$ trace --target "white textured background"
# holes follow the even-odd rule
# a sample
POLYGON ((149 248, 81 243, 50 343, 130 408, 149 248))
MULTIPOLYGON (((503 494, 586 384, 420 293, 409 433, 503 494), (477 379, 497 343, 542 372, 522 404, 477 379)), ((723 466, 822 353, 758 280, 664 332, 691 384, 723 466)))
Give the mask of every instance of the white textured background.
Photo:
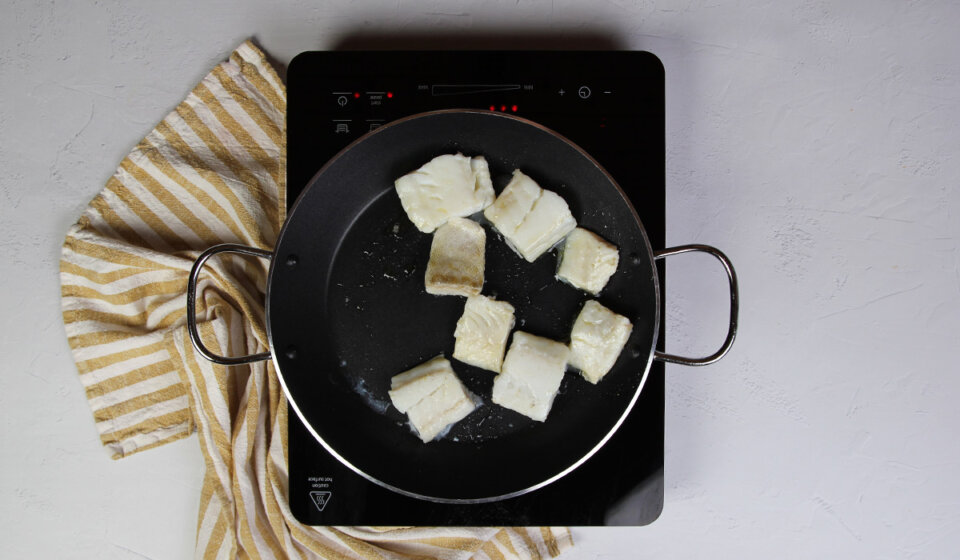
MULTIPOLYGON (((656 523, 641 529, 577 529, 571 559, 690 558, 956 558, 960 553, 960 243, 960 4, 949 1, 864 1, 500 2, 154 2, 1 2, 0 7, 0 317, 2 323, 0 391, 0 558, 186 558, 192 553, 202 460, 194 437, 114 463, 100 447, 64 338, 59 309, 58 255, 64 233, 130 148, 216 63, 251 35, 281 64, 302 50, 332 48, 348 37, 445 35, 492 47, 595 44, 605 37, 621 48, 651 50, 666 64, 667 243, 710 243, 728 252, 741 276, 742 325, 736 346, 721 363, 702 369, 667 368, 665 512, 656 523)), ((672 352, 707 353, 721 340, 727 310, 722 272, 709 257, 681 256, 669 261, 667 345, 672 352)))

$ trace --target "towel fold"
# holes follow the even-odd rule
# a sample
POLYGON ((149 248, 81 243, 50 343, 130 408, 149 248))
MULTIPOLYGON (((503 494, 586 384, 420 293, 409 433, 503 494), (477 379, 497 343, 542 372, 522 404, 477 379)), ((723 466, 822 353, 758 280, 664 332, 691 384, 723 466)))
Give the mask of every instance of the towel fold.
MULTIPOLYGON (((215 244, 233 242, 271 250, 285 217, 285 89, 261 51, 247 41, 212 71, 132 150, 67 235, 61 257, 62 307, 67 336, 103 444, 118 459, 198 432, 205 468, 198 522, 196 557, 373 559, 428 558, 465 560, 534 559, 555 557, 573 544, 567 528, 443 528, 313 527, 300 524, 291 514, 287 499, 287 406, 271 361, 227 368, 210 363, 196 354, 187 336, 185 296, 188 272, 199 253, 215 244)), ((226 256, 209 260, 197 287, 197 318, 204 343, 215 353, 230 356, 267 351, 263 303, 268 263, 254 258, 226 256)))

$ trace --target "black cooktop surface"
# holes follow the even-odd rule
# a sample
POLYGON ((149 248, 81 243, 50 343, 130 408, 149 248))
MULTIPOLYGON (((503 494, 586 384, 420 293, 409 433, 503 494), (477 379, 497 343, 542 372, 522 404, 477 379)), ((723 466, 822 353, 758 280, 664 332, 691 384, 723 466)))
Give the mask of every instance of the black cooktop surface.
MULTIPOLYGON (((654 249, 664 248, 664 73, 658 58, 647 52, 473 51, 403 51, 357 52, 304 52, 292 61, 288 70, 287 155, 288 159, 287 202, 289 208, 315 173, 342 148, 370 130, 404 116, 437 109, 465 108, 507 112, 539 122, 576 142, 606 168, 631 199, 654 249)), ((293 514, 303 523, 321 525, 646 525, 659 517, 663 500, 664 364, 655 361, 634 409, 611 439, 584 464, 556 482, 522 496, 486 504, 441 504, 406 497, 375 485, 344 466, 314 439, 290 408, 289 413, 289 500, 293 514)), ((658 348, 662 349, 664 323, 662 311, 658 348)), ((666 279, 660 270, 661 294, 666 279)))

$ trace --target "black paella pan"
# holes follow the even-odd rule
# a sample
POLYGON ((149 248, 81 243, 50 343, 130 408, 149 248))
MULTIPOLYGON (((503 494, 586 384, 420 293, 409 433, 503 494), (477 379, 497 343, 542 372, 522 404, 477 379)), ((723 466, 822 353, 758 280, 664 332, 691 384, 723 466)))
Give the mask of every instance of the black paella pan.
MULTIPOLYGON (((560 478, 584 462, 611 437, 637 400, 653 359, 692 365, 711 363, 724 355, 734 340, 738 308, 736 278, 729 260, 715 248, 693 245, 654 252, 631 203, 614 180, 581 148, 547 128, 515 116, 476 110, 450 110, 425 113, 398 120, 361 137, 328 162, 311 180, 289 214, 273 253, 235 245, 216 246, 203 253, 195 263, 188 293, 188 316, 193 344, 207 359, 228 365, 272 358, 290 403, 308 429, 333 456, 370 481, 403 494, 432 501, 462 503, 495 501, 530 492, 560 478), (498 193, 516 168, 565 198, 580 226, 599 234, 620 248, 620 266, 596 300, 631 320, 634 329, 616 365, 598 385, 590 385, 576 371, 568 370, 547 421, 539 423, 489 401, 494 374, 450 359, 460 379, 484 403, 442 437, 425 445, 413 434, 404 416, 389 404, 390 377, 442 353, 452 357, 455 325, 463 309, 464 297, 428 295, 424 290, 424 273, 432 237, 417 230, 405 215, 393 186, 394 180, 441 154, 458 152, 486 157, 498 193), (729 276, 731 300, 729 333, 720 350, 707 358, 691 359, 656 352, 661 294, 654 263, 657 258, 688 251, 705 251, 719 258, 729 276), (195 282, 206 259, 219 252, 237 252, 271 259, 265 309, 271 352, 253 356, 226 358, 212 354, 200 341, 195 324, 195 282)), ((516 309, 516 329, 566 342, 574 320, 589 295, 555 279, 556 250, 530 264, 514 253, 481 216, 476 217, 487 230, 485 294, 512 303, 516 309)))

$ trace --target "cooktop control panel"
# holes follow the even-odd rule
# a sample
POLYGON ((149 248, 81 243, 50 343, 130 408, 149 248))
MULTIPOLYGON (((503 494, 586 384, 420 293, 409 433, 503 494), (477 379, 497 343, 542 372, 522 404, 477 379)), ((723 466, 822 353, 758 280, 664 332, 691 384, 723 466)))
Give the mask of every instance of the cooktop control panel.
MULTIPOLYGON (((591 154, 618 182, 634 204, 654 249, 664 247, 664 73, 658 58, 647 52, 413 51, 356 52, 303 52, 288 67, 287 151, 288 155, 287 207, 331 157, 368 132, 402 117, 439 109, 467 109, 507 113, 530 119, 562 134, 591 154)), ((323 449, 289 409, 289 499, 293 514, 305 524, 320 525, 645 525, 659 517, 663 498, 663 364, 654 362, 636 406, 612 438, 589 460, 562 479, 523 496, 487 504, 439 504, 406 497, 380 487, 355 474, 323 449)))
MULTIPOLYGON (((651 87, 649 73, 663 77, 659 59, 646 52, 420 52, 308 52, 293 59, 288 70, 288 115, 288 138, 308 138, 315 147, 314 157, 289 157, 288 192, 295 196, 329 157, 367 132, 401 117, 438 109, 476 109, 514 114, 543 124, 568 137, 598 159, 604 154, 656 154, 663 142, 662 106, 663 87, 651 87), (653 106, 661 107, 657 115, 650 112, 653 106), (296 94, 311 91, 306 99, 296 94)), ((600 162, 612 172, 618 156, 611 156, 600 162)), ((654 172, 663 170, 662 158, 654 172)))
POLYGON ((449 108, 471 108, 518 115, 530 118, 550 113, 578 113, 584 120, 579 124, 585 133, 589 128, 591 140, 601 141, 615 132, 618 122, 609 119, 608 115, 631 111, 629 99, 630 82, 608 78, 600 80, 555 82, 551 81, 519 80, 515 83, 438 83, 431 81, 413 81, 398 78, 371 90, 360 84, 345 83, 331 88, 326 101, 329 117, 327 132, 344 139, 356 137, 400 116, 431 110, 449 108))

